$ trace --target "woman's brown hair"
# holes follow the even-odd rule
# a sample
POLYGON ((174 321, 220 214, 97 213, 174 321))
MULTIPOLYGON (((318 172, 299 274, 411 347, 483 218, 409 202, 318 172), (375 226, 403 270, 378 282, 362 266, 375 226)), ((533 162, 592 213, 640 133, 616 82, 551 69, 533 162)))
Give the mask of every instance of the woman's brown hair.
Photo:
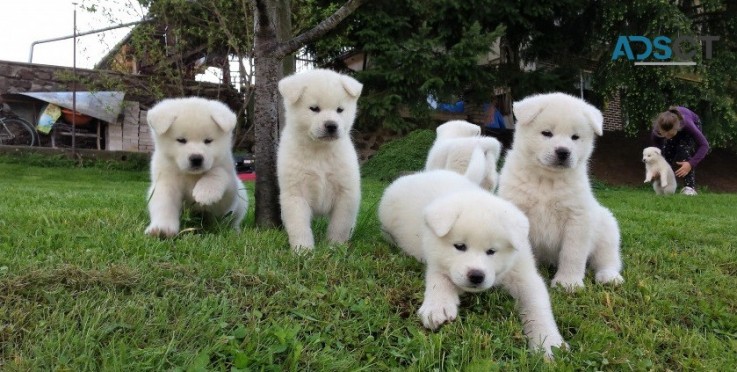
POLYGON ((654 121, 655 132, 662 137, 666 132, 676 131, 680 130, 681 126, 681 122, 683 118, 676 106, 671 106, 668 110, 659 114, 654 121))

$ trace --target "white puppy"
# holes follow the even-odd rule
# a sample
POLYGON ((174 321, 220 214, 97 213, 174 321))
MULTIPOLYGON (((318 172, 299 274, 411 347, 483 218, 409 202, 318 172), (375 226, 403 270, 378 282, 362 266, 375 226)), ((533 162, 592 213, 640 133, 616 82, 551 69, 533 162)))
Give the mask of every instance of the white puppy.
POLYGON ((226 105, 220 102, 196 97, 163 100, 148 111, 147 118, 155 145, 151 161, 151 183, 148 206, 151 221, 145 232, 151 236, 170 237, 179 233, 181 212, 185 203, 191 204, 195 209, 217 218, 227 217, 232 227, 238 230, 247 210, 248 204, 245 188, 237 176, 231 150, 232 132, 236 124, 236 116, 226 105))
POLYGON ((406 253, 426 264, 424 301, 418 313, 425 327, 433 330, 457 317, 460 293, 482 291, 501 284, 518 302, 519 312, 531 348, 544 350, 548 357, 552 356, 552 347, 562 347, 564 343, 555 323, 545 283, 537 272, 528 239, 528 220, 514 205, 493 195, 465 177, 449 170, 436 170, 400 177, 386 189, 379 205, 378 212, 384 235, 406 253))
POLYGON ((485 175, 480 187, 493 191, 498 183, 497 161, 501 153, 501 143, 493 137, 481 137, 479 126, 465 121, 458 120, 447 122, 439 126, 436 130, 437 136, 428 155, 425 170, 444 169, 451 170, 461 174, 465 173, 474 149, 478 147, 482 150, 485 160, 485 175))
POLYGON ((279 82, 279 91, 283 98, 286 111, 286 123, 281 136, 277 158, 277 167, 282 217, 293 250, 312 249, 315 243, 310 223, 313 215, 328 215, 330 219, 328 230, 328 238, 331 242, 342 243, 348 240, 354 228, 360 202, 360 179, 358 157, 350 138, 350 132, 357 112, 357 102, 363 85, 351 77, 328 70, 317 69, 307 71, 286 77, 279 82))
POLYGON ((440 125, 436 129, 436 133, 437 139, 447 139, 458 138, 475 137, 481 135, 481 130, 480 126, 463 120, 452 120, 440 125))
POLYGON ((660 149, 656 147, 648 147, 643 150, 643 161, 645 164, 646 171, 644 183, 652 182, 653 190, 659 195, 671 195, 675 193, 677 186, 676 177, 673 170, 661 153, 660 149))
POLYGON ((515 204, 526 214, 530 221, 530 239, 536 258, 546 263, 557 265, 557 271, 551 283, 572 290, 583 286, 587 262, 591 265, 597 282, 621 284, 620 236, 617 221, 608 209, 600 205, 593 195, 589 182, 587 163, 593 151, 595 136, 602 135, 603 119, 601 112, 581 99, 561 93, 552 93, 528 97, 514 104, 514 113, 518 121, 515 130, 512 149, 508 153, 500 176, 499 195, 515 204))

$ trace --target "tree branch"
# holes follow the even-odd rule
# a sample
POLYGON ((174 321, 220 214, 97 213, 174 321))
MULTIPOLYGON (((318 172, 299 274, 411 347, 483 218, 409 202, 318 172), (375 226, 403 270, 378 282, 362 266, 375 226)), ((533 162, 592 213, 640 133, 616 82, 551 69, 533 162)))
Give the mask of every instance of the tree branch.
POLYGON ((345 4, 332 15, 321 22, 313 28, 287 41, 278 44, 273 53, 275 57, 282 57, 295 52, 305 45, 318 39, 333 29, 362 5, 369 0, 348 0, 345 4))

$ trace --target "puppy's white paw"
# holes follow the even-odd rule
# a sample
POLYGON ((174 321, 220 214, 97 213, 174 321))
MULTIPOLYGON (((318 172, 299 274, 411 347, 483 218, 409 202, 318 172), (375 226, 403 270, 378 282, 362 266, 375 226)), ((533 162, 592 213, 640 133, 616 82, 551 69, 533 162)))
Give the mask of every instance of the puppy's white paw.
POLYGON ((529 343, 529 347, 534 350, 539 350, 544 352, 546 360, 553 360, 553 352, 552 348, 568 349, 569 347, 567 343, 563 339, 561 335, 556 330, 551 333, 546 333, 545 336, 542 336, 538 339, 530 339, 529 343))
POLYGON ((169 238, 173 237, 177 235, 179 229, 178 224, 154 224, 152 223, 146 228, 145 233, 146 234, 153 237, 164 238, 169 238))
POLYGON ((307 254, 313 251, 314 247, 311 245, 294 245, 292 246, 292 250, 295 254, 300 255, 302 255, 307 254))
POLYGON ((569 278, 556 275, 551 282, 551 287, 561 286, 564 289, 569 292, 573 292, 579 289, 584 287, 583 278, 569 278))
POLYGON ((445 323, 454 320, 457 316, 457 304, 450 302, 433 302, 424 301, 418 313, 425 327, 432 330, 436 329, 445 323))
POLYGON ((606 283, 616 285, 621 285, 624 281, 623 277, 616 271, 610 270, 605 270, 596 273, 595 279, 597 283, 606 283))
POLYGON ((192 194, 195 202, 203 206, 208 206, 214 204, 222 198, 223 194, 222 190, 217 188, 213 187, 206 182, 198 182, 193 189, 192 194))

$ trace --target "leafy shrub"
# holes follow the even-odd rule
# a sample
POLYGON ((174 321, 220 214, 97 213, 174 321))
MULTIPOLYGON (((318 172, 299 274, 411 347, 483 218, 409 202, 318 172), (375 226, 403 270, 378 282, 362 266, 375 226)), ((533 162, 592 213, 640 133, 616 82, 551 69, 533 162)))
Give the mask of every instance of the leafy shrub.
POLYGON ((427 155, 435 138, 435 132, 431 130, 422 129, 424 130, 416 130, 401 138, 389 142, 381 146, 377 153, 364 164, 362 168, 362 173, 365 178, 371 178, 383 181, 392 181, 403 173, 418 171, 423 169, 426 161, 427 155))

